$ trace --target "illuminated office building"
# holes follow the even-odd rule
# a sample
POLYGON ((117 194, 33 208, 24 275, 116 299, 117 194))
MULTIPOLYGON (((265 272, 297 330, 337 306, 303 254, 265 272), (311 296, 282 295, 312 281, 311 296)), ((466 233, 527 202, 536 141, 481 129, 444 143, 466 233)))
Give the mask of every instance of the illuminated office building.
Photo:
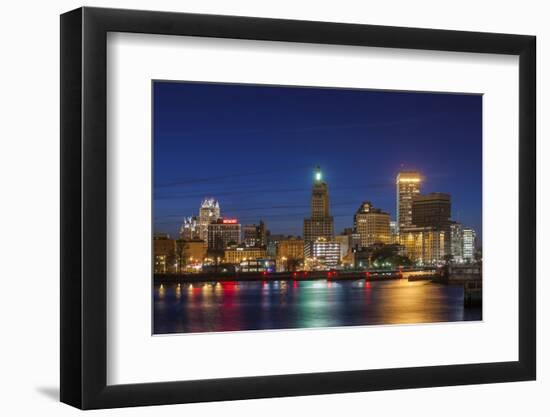
POLYGON ((398 233, 397 228, 397 222, 395 221, 390 221, 390 243, 399 243, 398 233))
POLYGON ((476 235, 475 231, 471 228, 463 228, 463 257, 464 261, 469 262, 473 262, 475 257, 475 243, 476 235))
POLYGON ((239 264, 243 261, 251 260, 262 259, 266 258, 266 248, 255 247, 237 246, 235 247, 227 248, 224 252, 224 262, 231 264, 239 264))
POLYGON ((444 260, 446 243, 446 232, 430 227, 411 227, 401 229, 399 234, 400 244, 404 246, 407 256, 414 262, 421 264, 435 264, 444 260))
POLYGON ((304 249, 305 258, 309 261, 313 260, 323 269, 333 268, 339 265, 340 261, 340 242, 330 241, 322 237, 314 241, 306 241, 304 249))
POLYGON ((435 229, 444 231, 446 240, 445 243, 445 254, 451 254, 450 246, 451 202, 451 195, 444 193, 431 193, 429 194, 421 194, 413 196, 412 205, 412 224, 416 227, 431 227, 435 229))
POLYGON ((376 208, 369 202, 363 202, 355 214, 354 219, 354 224, 355 232, 360 235, 361 243, 361 247, 367 247, 376 243, 380 243, 389 244, 391 240, 390 227, 390 217, 388 213, 376 208))
POLYGON ((207 229, 208 245, 209 250, 221 251, 226 249, 230 243, 233 244, 241 244, 241 226, 237 221, 237 219, 231 219, 221 218, 209 224, 207 229))
POLYGON ((304 256, 304 240, 292 236, 288 236, 290 237, 279 240, 276 247, 276 254, 277 270, 281 272, 288 271, 295 271, 303 264, 304 256))
POLYGON ((199 238, 206 241, 208 240, 208 232, 209 224, 216 221, 221 217, 220 212, 220 207, 218 201, 212 198, 207 198, 202 201, 201 206, 199 210, 199 238))
POLYGON ((285 239, 279 240, 277 244, 276 255, 278 259, 281 258, 303 260, 304 256, 304 240, 294 237, 289 237, 285 239))
POLYGON ((331 241, 334 235, 333 221, 333 217, 330 216, 328 187, 322 178, 322 173, 319 166, 315 170, 311 201, 311 217, 304 219, 304 240, 307 241, 314 242, 319 238, 323 238, 331 241))
POLYGON ((194 217, 186 217, 183 222, 180 228, 180 238, 186 240, 200 239, 199 230, 199 223, 197 217, 193 216, 194 217))
POLYGON ((450 253, 452 261, 456 263, 463 263, 463 245, 464 247, 463 238, 463 229, 462 224, 456 222, 450 223, 450 253))
POLYGON ((413 226, 412 217, 412 207, 413 197, 420 193, 422 178, 418 172, 410 171, 399 172, 396 179, 396 197, 397 231, 400 232, 402 228, 413 226))

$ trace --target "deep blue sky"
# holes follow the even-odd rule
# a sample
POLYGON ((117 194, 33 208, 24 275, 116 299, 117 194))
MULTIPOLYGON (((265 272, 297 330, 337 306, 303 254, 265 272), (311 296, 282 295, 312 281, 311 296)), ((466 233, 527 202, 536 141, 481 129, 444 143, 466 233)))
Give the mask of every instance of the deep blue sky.
POLYGON ((482 97, 475 95, 412 93, 343 89, 332 89, 154 81, 154 226, 156 232, 167 232, 175 237, 183 216, 197 215, 201 200, 208 195, 218 199, 224 216, 238 218, 242 224, 256 223, 262 218, 273 233, 302 235, 303 218, 308 216, 314 166, 320 165, 329 188, 336 233, 352 225, 354 213, 362 201, 367 200, 386 211, 395 219, 395 176, 400 169, 418 169, 425 177, 422 192, 445 192, 451 194, 453 219, 475 228, 481 238, 482 198, 482 97))

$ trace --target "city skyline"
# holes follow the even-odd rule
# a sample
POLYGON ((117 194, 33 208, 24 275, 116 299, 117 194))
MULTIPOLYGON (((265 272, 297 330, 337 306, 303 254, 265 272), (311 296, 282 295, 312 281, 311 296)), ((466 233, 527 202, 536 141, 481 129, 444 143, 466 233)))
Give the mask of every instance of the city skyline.
POLYGON ((334 233, 339 234, 345 227, 352 227, 354 213, 363 201, 370 201, 396 219, 395 200, 395 175, 402 170, 418 170, 424 178, 422 193, 441 192, 452 195, 452 219, 475 229, 481 242, 481 96, 420 93, 406 93, 353 90, 247 86, 239 85, 155 82, 155 137, 154 230, 176 236, 184 217, 196 215, 200 202, 207 196, 219 201, 224 216, 237 218, 241 224, 264 222, 273 234, 302 235, 303 219, 309 216, 313 167, 321 165, 325 182, 329 183, 331 215, 334 219, 334 233), (376 122, 350 123, 359 111, 368 113, 376 122), (284 109, 276 113, 280 122, 271 130, 265 122, 274 116, 264 106, 271 110, 284 109), (206 121, 212 117, 222 121, 214 126, 206 121), (228 111, 227 102, 230 97, 233 103, 228 111), (449 139, 433 141, 434 136, 449 139), (260 149, 258 155, 250 142, 260 149))

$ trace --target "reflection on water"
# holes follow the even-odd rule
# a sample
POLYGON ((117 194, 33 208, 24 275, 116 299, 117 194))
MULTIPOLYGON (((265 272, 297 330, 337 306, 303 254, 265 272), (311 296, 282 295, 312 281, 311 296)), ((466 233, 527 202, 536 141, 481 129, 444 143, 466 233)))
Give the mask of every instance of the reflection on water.
POLYGON ((481 320, 481 308, 463 308, 463 288, 459 286, 447 286, 424 281, 410 282, 403 280, 380 282, 366 282, 362 280, 337 282, 324 280, 304 281, 281 281, 223 282, 205 282, 189 284, 163 284, 154 286, 154 334, 174 333, 301 328, 383 324, 424 323, 475 320, 481 320))

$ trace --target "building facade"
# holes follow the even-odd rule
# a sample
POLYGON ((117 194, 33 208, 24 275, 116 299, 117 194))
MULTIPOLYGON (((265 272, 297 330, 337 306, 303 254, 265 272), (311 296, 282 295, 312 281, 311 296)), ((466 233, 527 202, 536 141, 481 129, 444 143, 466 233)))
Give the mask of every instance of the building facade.
POLYGON ((348 235, 343 234, 335 236, 334 240, 340 244, 340 260, 344 259, 350 252, 351 250, 351 235, 348 235))
POLYGON ((276 255, 278 259, 282 258, 300 260, 304 260, 304 240, 294 237, 287 237, 289 238, 279 240, 277 244, 276 255))
POLYGON ((411 261, 422 264, 434 264, 444 261, 445 253, 446 232, 429 227, 409 227, 400 230, 400 244, 404 246, 407 255, 411 261))
POLYGON ((279 240, 276 247, 276 255, 277 269, 279 272, 292 271, 296 271, 303 265, 304 257, 304 240, 290 235, 289 237, 279 240))
POLYGON ((153 267, 154 273, 162 273, 160 274, 176 272, 177 267, 176 246, 176 241, 167 234, 155 234, 153 237, 153 267))
POLYGON ((319 238, 323 238, 331 241, 334 235, 333 217, 330 216, 328 187, 322 178, 322 173, 319 166, 317 167, 314 176, 314 182, 312 190, 311 205, 311 217, 304 219, 304 240, 307 241, 314 242, 319 238))
POLYGON ((181 262, 186 265, 197 263, 202 263, 206 257, 208 248, 207 242, 199 239, 195 239, 193 240, 181 240, 177 242, 180 251, 181 257, 181 262))
POLYGON ((465 262, 473 262, 475 259, 475 250, 476 252, 475 246, 476 234, 473 228, 463 228, 463 258, 465 262))
POLYGON ((377 208, 374 208, 370 202, 363 202, 357 211, 354 216, 354 224, 355 232, 360 235, 361 243, 361 247, 367 247, 376 243, 381 243, 388 244, 391 242, 390 221, 390 215, 377 208))
POLYGON ((246 246, 251 247, 261 247, 267 245, 266 228, 264 222, 260 221, 258 225, 254 224, 243 225, 243 241, 246 246))
POLYGON ((180 238, 186 240, 200 239, 199 224, 198 220, 196 216, 186 217, 183 222, 180 228, 180 238))
POLYGON ((396 213, 397 217, 396 224, 398 233, 403 228, 410 227, 413 225, 412 218, 412 205, 413 197, 420 194, 422 179, 420 174, 415 171, 405 171, 403 172, 399 172, 396 178, 396 213))
POLYGON ((399 236, 397 226, 397 222, 395 221, 390 221, 390 243, 399 243, 399 236))
POLYGON ((244 273, 249 272, 257 272, 268 273, 275 272, 275 262, 271 259, 251 259, 242 261, 239 265, 239 270, 244 273))
POLYGON ((305 259, 321 269, 330 269, 339 266, 340 262, 340 243, 334 241, 330 241, 324 238, 319 238, 315 241, 305 241, 304 251, 305 259))
POLYGON ((451 260, 455 263, 463 263, 463 245, 464 247, 463 238, 463 228, 461 224, 456 222, 451 223, 449 228, 450 232, 450 250, 451 260))
POLYGON ((448 230, 450 225, 451 211, 451 195, 444 193, 432 193, 428 194, 422 195, 419 194, 414 196, 412 202, 412 224, 417 227, 432 227, 444 230, 448 230))
POLYGON ((199 239, 207 241, 208 239, 208 230, 209 226, 212 222, 216 222, 221 217, 220 212, 220 207, 218 201, 212 198, 207 198, 202 201, 199 211, 199 218, 198 222, 199 232, 199 239))
POLYGON ((242 245, 240 246, 225 249, 224 254, 224 262, 230 264, 239 264, 243 261, 261 259, 266 258, 266 249, 258 247, 247 247, 242 245))
POLYGON ((223 219, 221 218, 216 221, 208 225, 207 231, 208 231, 207 235, 208 249, 216 251, 222 251, 226 249, 230 243, 239 245, 241 242, 241 226, 236 219, 223 219))
POLYGON ((277 250, 279 242, 283 240, 287 239, 287 236, 283 234, 269 234, 267 237, 267 253, 269 257, 274 258, 277 256, 277 250))

